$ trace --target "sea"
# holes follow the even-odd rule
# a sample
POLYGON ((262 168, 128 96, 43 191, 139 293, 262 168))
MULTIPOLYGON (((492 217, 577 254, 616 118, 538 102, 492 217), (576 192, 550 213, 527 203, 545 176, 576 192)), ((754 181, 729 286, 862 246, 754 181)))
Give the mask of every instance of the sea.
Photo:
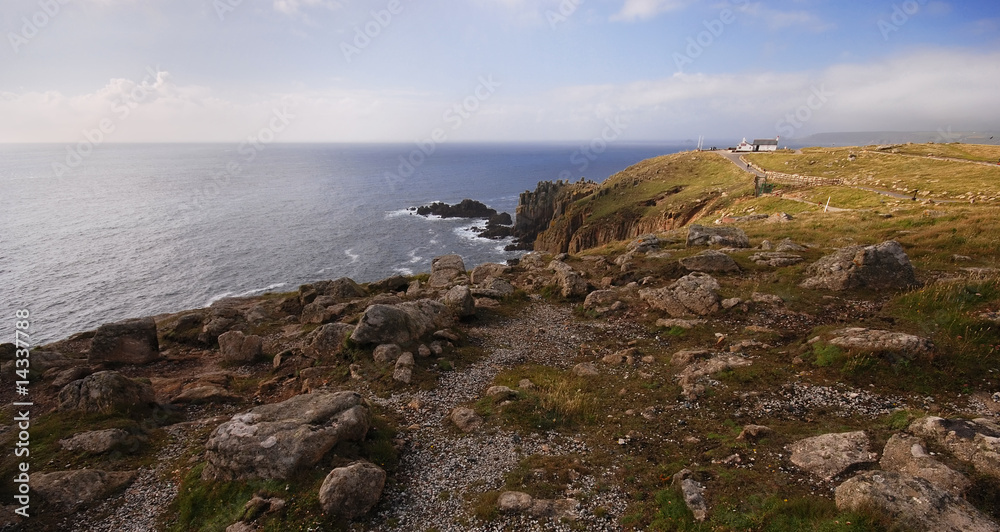
POLYGON ((586 144, 446 144, 429 149, 410 144, 275 144, 252 147, 217 144, 111 144, 86 146, 8 144, 0 148, 0 342, 13 341, 16 311, 28 309, 32 345, 38 345, 119 320, 209 306, 219 298, 296 290, 303 283, 346 276, 361 282, 428 271, 433 257, 456 252, 470 269, 484 262, 502 262, 524 253, 503 250, 511 242, 482 239, 472 229, 483 221, 417 216, 411 208, 437 201, 452 203, 471 197, 513 217, 520 192, 534 189, 538 181, 585 177, 597 182, 643 159, 693 148, 683 144, 602 145, 599 153, 586 144))

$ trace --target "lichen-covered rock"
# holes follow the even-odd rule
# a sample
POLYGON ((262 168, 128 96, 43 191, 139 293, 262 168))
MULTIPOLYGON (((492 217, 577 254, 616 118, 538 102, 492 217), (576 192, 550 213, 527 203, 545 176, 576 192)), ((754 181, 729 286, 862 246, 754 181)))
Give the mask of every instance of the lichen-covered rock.
POLYGON ((488 279, 492 277, 500 277, 511 272, 511 267, 505 264, 491 263, 485 263, 475 267, 472 271, 470 279, 472 283, 478 285, 485 282, 488 279))
POLYGON ((340 441, 361 441, 370 427, 370 411, 360 395, 354 392, 346 391, 337 393, 322 392, 300 395, 279 403, 263 405, 237 415, 214 430, 205 445, 206 465, 202 474, 203 480, 274 479, 287 479, 298 470, 315 465, 340 441))
POLYGON ((59 445, 64 449, 71 452, 86 452, 92 454, 102 454, 123 446, 129 443, 133 439, 127 431, 120 429, 107 429, 105 430, 90 431, 78 433, 69 438, 59 440, 59 445))
POLYGON ((702 522, 707 518, 708 512, 707 502, 704 497, 705 488, 700 483, 693 479, 691 471, 687 469, 684 469, 672 476, 672 488, 680 490, 686 505, 693 515, 695 521, 702 522))
POLYGON ((978 418, 970 421, 962 419, 946 419, 930 416, 913 421, 908 430, 918 436, 934 442, 945 448, 960 460, 970 463, 981 473, 1000 478, 1000 424, 990 419, 978 418))
POLYGON ((831 433, 800 440, 788 446, 792 454, 790 458, 791 462, 800 468, 825 480, 830 480, 855 466, 875 462, 877 455, 869 451, 869 437, 862 431, 841 433, 831 433))
POLYGON ((60 390, 58 410, 63 411, 77 410, 90 413, 94 412, 109 413, 120 410, 124 410, 139 406, 146 406, 155 402, 153 389, 149 384, 132 380, 114 371, 101 371, 76 381, 69 383, 60 390))
POLYGON ((415 363, 413 354, 409 352, 405 352, 400 355, 396 361, 393 374, 393 380, 406 384, 410 384, 412 379, 412 374, 415 363))
POLYGON ((831 333, 835 336, 828 342, 839 347, 867 352, 889 352, 904 355, 910 358, 929 352, 932 348, 931 342, 925 338, 903 333, 855 327, 837 330, 831 333))
POLYGON ((483 420, 475 411, 470 408, 462 407, 455 407, 449 415, 449 420, 458 428, 463 432, 472 432, 476 430, 483 424, 483 420))
POLYGON ((91 363, 146 364, 159 360, 160 357, 156 323, 152 317, 133 319, 103 325, 98 328, 91 342, 88 358, 91 363))
POLYGON ((308 343, 303 353, 312 358, 319 360, 327 360, 337 356, 342 352, 345 340, 350 337, 354 331, 355 327, 349 324, 339 322, 322 325, 311 333, 307 339, 308 343))
POLYGON ((667 287, 658 289, 639 289, 639 297, 653 308, 665 311, 673 317, 698 316, 707 316, 720 310, 719 284, 713 277, 704 273, 693 273, 679 279, 667 287))
POLYGON ((401 348, 395 344, 381 344, 374 349, 373 354, 373 358, 377 364, 395 364, 402 353, 401 348))
POLYGON ((101 501, 111 494, 125 487, 133 481, 136 475, 134 471, 119 472, 88 469, 61 471, 46 473, 36 473, 31 476, 31 490, 38 494, 47 505, 59 512, 71 512, 101 501))
POLYGON ((939 532, 998 532, 1000 526, 963 499, 935 486, 925 479, 896 472, 880 471, 865 471, 844 482, 835 489, 835 499, 837 508, 843 511, 878 511, 891 517, 906 529, 939 532))
POLYGON ((442 302, 450 308, 458 317, 463 318, 475 315, 475 301, 469 287, 464 285, 457 285, 448 290, 442 298, 442 302))
POLYGON ((374 344, 391 343, 402 344, 418 339, 428 333, 451 325, 453 316, 447 306, 439 302, 427 299, 411 302, 407 302, 396 305, 372 305, 368 307, 351 336, 353 341, 364 344, 376 343, 374 344))
POLYGON ((921 439, 905 434, 894 434, 888 441, 883 451, 883 455, 880 461, 880 466, 883 470, 900 472, 912 476, 926 479, 937 487, 960 497, 971 484, 967 478, 934 458, 927 451, 921 439))
POLYGON ((431 274, 428 282, 431 288, 439 289, 449 287, 460 277, 465 275, 466 269, 462 257, 456 254, 451 254, 437 257, 432 260, 431 269, 431 274))
POLYGON ((347 466, 333 469, 325 479, 319 491, 318 498, 324 513, 341 517, 349 520, 363 516, 367 513, 378 503, 384 488, 386 477, 385 471, 370 462, 364 461, 359 461, 347 466))
POLYGON ((696 224, 689 225, 687 243, 687 247, 706 246, 714 246, 737 248, 746 248, 750 247, 748 237, 742 229, 735 227, 708 227, 696 224))
POLYGON ((901 245, 895 241, 887 241, 877 245, 846 247, 826 256, 809 266, 806 274, 811 276, 801 283, 802 288, 818 288, 836 291, 865 288, 878 291, 911 288, 918 285, 912 265, 901 245))
POLYGON ((260 336, 254 335, 246 335, 239 331, 229 331, 219 336, 218 339, 222 361, 234 364, 242 364, 251 363, 263 357, 262 346, 262 340, 260 336))
POLYGON ((713 250, 705 250, 695 255, 680 259, 679 262, 683 267, 692 272, 718 273, 731 273, 740 271, 738 264, 728 255, 719 251, 713 250))
POLYGON ((562 261, 555 260, 550 263, 549 268, 555 271, 556 279, 562 296, 566 298, 574 298, 586 296, 588 291, 588 284, 585 278, 571 267, 562 261))

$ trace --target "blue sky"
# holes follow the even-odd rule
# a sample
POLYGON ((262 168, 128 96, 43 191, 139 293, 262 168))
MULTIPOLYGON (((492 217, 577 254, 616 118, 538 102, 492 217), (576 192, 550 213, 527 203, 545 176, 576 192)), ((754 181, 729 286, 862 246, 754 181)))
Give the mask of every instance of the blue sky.
POLYGON ((818 0, 697 2, 682 0, 5 0, 0 8, 0 142, 72 142, 97 129, 111 142, 237 142, 266 128, 277 142, 413 142, 439 134, 449 141, 580 141, 604 135, 619 141, 653 141, 691 138, 800 137, 817 132, 883 130, 1000 130, 1000 14, 995 1, 830 1, 818 0))

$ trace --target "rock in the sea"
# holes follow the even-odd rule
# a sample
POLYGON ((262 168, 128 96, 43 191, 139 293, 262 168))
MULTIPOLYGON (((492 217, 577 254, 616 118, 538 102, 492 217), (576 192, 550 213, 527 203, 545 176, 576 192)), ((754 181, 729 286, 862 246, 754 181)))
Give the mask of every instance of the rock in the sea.
POLYGON ((450 308, 458 317, 463 318, 475 315, 475 301, 469 287, 464 285, 459 285, 451 288, 442 298, 442 302, 450 308))
POLYGON ((883 455, 880 461, 880 466, 883 470, 900 472, 912 476, 926 479, 938 488, 945 490, 958 497, 962 496, 971 484, 965 476, 932 457, 927 451, 922 440, 916 437, 905 434, 894 434, 888 441, 883 451, 883 455))
POLYGON ((877 245, 846 247, 822 258, 808 267, 807 274, 811 276, 801 283, 802 288, 819 288, 836 291, 865 288, 875 291, 913 288, 918 285, 912 265, 901 245, 895 241, 887 241, 877 245))
POLYGON ((735 248, 746 248, 750 247, 748 237, 742 229, 735 227, 708 227, 696 224, 692 224, 689 229, 686 247, 705 246, 715 246, 735 248))
POLYGON ((371 415, 367 406, 360 395, 354 392, 331 392, 322 392, 300 395, 279 403, 263 405, 237 415, 214 430, 205 445, 206 464, 201 477, 207 481, 222 481, 246 479, 286 479, 299 470, 316 465, 334 446, 343 441, 361 441, 369 429, 371 415))
POLYGON ((102 454, 123 446, 132 440, 131 436, 127 431, 120 429, 108 429, 102 430, 84 432, 78 433, 69 438, 59 440, 59 445, 64 449, 71 452, 86 452, 92 454, 102 454))
POLYGON ((157 361, 160 357, 156 323, 152 317, 132 319, 100 326, 97 330, 92 340, 88 356, 90 363, 111 363, 139 365, 157 361))
POLYGON ((155 401, 153 389, 149 384, 132 380, 114 371, 101 371, 76 381, 69 383, 60 390, 58 410, 63 411, 78 410, 84 412, 92 412, 109 413, 141 406, 147 406, 155 401))
POLYGON ((847 328, 831 332, 834 336, 828 343, 842 348, 868 352, 886 352, 900 354, 910 358, 929 352, 932 348, 932 344, 928 339, 909 334, 864 328, 847 328))
POLYGON ((418 339, 428 333, 451 325, 453 317, 447 306, 439 302, 427 299, 423 299, 413 302, 407 302, 396 305, 372 305, 368 307, 351 336, 352 341, 364 344, 374 344, 391 343, 402 344, 418 339))
POLYGON ((483 420, 473 409, 465 407, 456 407, 450 412, 448 419, 460 430, 467 433, 475 431, 483 424, 483 420))
POLYGON ((466 272, 466 268, 461 256, 454 254, 436 257, 432 260, 431 269, 431 274, 428 282, 431 288, 439 289, 451 286, 460 276, 464 276, 466 272))
POLYGON ((909 427, 909 431, 915 435, 927 439, 948 450, 958 459, 972 464, 975 469, 983 474, 1000 478, 1000 423, 986 418, 978 418, 973 420, 955 419, 945 419, 933 416, 916 419, 909 427))
POLYGON ((713 277, 704 273, 693 273, 679 279, 667 287, 658 289, 639 289, 639 297, 652 307, 656 309, 665 311, 673 317, 698 316, 705 316, 716 312, 720 309, 719 284, 713 277))
POLYGON ((260 336, 254 335, 245 336, 241 331, 229 331, 219 336, 218 341, 223 362, 234 364, 243 364, 255 362, 263 356, 262 347, 262 340, 260 336))
POLYGON ((841 433, 831 433, 800 440, 788 446, 792 454, 790 458, 791 462, 800 468, 820 477, 825 480, 830 480, 853 467, 874 462, 877 458, 876 454, 870 452, 868 436, 862 431, 841 433))
POLYGON ((332 359, 341 353, 343 349, 345 340, 350 337, 354 331, 355 327, 349 324, 337 322, 323 325, 312 332, 307 338, 308 343, 303 353, 314 359, 322 361, 332 359))
POLYGON ((966 501, 942 489, 936 487, 927 480, 896 472, 878 471, 865 471, 844 482, 835 489, 835 499, 837 508, 843 511, 877 511, 892 517, 903 529, 940 532, 997 532, 1000 528, 997 524, 966 501))
POLYGON ((719 251, 713 250, 706 250, 692 256, 680 259, 679 262, 683 267, 692 272, 721 273, 739 272, 740 269, 736 262, 728 255, 719 251))
POLYGON ((71 512, 98 502, 130 484, 136 476, 136 471, 126 471, 122 472, 84 469, 80 470, 60 471, 46 473, 36 473, 31 476, 31 490, 35 493, 50 507, 59 512, 71 512))
POLYGON ((385 485, 386 472, 376 465, 366 461, 359 461, 344 467, 333 469, 325 479, 319 491, 318 498, 324 514, 337 516, 350 520, 360 517, 367 513, 378 503, 385 485))

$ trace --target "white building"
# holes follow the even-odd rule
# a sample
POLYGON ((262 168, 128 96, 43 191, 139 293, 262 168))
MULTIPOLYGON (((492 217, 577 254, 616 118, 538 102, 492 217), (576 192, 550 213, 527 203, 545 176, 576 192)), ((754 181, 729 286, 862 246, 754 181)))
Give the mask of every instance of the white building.
POLYGON ((735 151, 740 152, 750 152, 755 151, 753 145, 747 142, 745 136, 742 141, 737 145, 735 151))
POLYGON ((757 152, 776 151, 778 147, 778 139, 777 137, 774 139, 755 139, 753 143, 753 151, 757 152))

